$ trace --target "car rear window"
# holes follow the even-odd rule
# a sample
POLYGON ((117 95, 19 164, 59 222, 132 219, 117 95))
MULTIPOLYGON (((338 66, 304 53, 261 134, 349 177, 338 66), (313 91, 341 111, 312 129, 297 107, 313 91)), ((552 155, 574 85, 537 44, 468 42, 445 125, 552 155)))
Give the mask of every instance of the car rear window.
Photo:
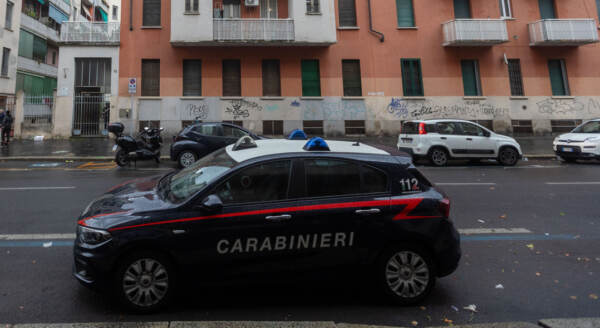
POLYGON ((388 192, 388 180, 387 176, 383 171, 356 163, 346 161, 331 159, 312 159, 310 160, 305 160, 305 164, 307 195, 309 197, 337 196, 357 194, 388 192))
POLYGON ((404 134, 418 134, 418 127, 419 123, 417 122, 405 122, 402 124, 401 133, 404 134))

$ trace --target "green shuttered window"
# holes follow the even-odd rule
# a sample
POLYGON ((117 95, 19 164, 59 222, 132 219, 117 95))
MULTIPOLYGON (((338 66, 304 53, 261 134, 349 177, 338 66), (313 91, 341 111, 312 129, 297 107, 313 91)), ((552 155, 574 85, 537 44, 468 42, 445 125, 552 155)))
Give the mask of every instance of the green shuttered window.
POLYGON ((568 79, 564 60, 560 59, 561 60, 549 60, 548 63, 550 79, 552 91, 552 96, 566 96, 570 95, 570 92, 568 83, 568 79))
POLYGON ((464 94, 466 96, 481 96, 482 94, 480 81, 478 61, 476 60, 462 60, 461 65, 463 78, 464 94))
POLYGON ((343 80, 344 96, 349 97, 358 97, 362 96, 361 73, 359 60, 342 60, 343 72, 343 80))
POLYGON ((424 96, 424 92, 422 79, 421 64, 420 59, 401 59, 401 63, 403 86, 404 96, 424 96))
POLYGON ((302 95, 306 97, 320 97, 321 95, 320 75, 319 62, 318 60, 302 60, 301 67, 302 65, 302 95))
POLYGON ((53 78, 37 76, 21 73, 17 73, 16 90, 19 91, 23 91, 26 95, 33 96, 51 96, 57 85, 57 80, 53 78))
POLYGON ((356 11, 355 0, 339 0, 338 4, 339 8, 339 25, 342 27, 357 27, 356 11))
POLYGON ((556 18, 556 14, 554 4, 554 0, 539 0, 540 13, 541 19, 554 19, 556 18))
POLYGON ((458 19, 462 19, 471 18, 470 1, 471 0, 454 0, 454 10, 455 18, 458 19))
POLYGON ((46 40, 41 38, 21 29, 20 31, 19 46, 19 56, 40 61, 45 61, 47 50, 47 44, 46 40))
POLYGON ((413 0, 396 0, 397 11, 398 27, 414 27, 415 23, 413 5, 413 0))
POLYGON ((202 96, 202 64, 201 60, 183 60, 183 96, 202 96))

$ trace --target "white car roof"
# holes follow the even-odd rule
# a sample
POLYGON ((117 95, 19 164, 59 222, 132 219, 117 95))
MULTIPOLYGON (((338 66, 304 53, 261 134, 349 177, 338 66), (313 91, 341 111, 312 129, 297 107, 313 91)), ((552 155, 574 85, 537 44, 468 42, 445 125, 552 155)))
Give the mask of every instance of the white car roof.
POLYGON ((477 122, 465 120, 457 119, 429 119, 425 120, 413 120, 408 122, 419 122, 432 123, 434 124, 440 122, 457 122, 472 123, 476 123, 477 125, 477 122))
POLYGON ((389 155, 389 153, 374 147, 361 143, 357 146, 354 146, 355 142, 343 141, 325 140, 331 151, 307 151, 302 148, 309 140, 267 139, 265 140, 256 140, 257 147, 233 151, 232 149, 234 145, 230 145, 226 147, 227 154, 237 162, 240 163, 247 160, 262 156, 289 153, 352 153, 361 154, 384 155, 389 155))

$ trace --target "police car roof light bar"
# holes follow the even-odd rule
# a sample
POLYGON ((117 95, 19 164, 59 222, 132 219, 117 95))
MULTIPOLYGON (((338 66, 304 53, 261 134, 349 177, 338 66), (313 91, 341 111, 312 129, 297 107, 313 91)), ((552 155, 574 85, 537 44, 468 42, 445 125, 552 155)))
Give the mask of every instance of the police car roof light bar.
POLYGON ((236 142, 232 148, 233 151, 236 151, 245 149, 256 148, 258 147, 256 143, 252 137, 248 136, 243 136, 236 142))
POLYGON ((315 138, 312 138, 307 142, 303 148, 304 150, 309 151, 330 151, 330 149, 326 142, 322 138, 318 137, 313 137, 315 138))
POLYGON ((308 138, 305 132, 299 129, 295 129, 297 130, 292 131, 290 135, 288 136, 288 140, 308 140, 308 138))

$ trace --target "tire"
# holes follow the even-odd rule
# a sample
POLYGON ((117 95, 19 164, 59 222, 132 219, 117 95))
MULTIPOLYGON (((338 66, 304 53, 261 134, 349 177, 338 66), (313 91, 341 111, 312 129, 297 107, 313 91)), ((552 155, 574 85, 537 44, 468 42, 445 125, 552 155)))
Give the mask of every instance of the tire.
POLYGON ((379 284, 382 291, 390 300, 399 305, 412 305, 420 302, 426 298, 435 286, 436 276, 435 264, 429 252, 416 245, 406 244, 401 244, 388 248, 380 257, 377 264, 377 275, 379 284))
POLYGON ((447 151, 442 148, 439 147, 432 149, 429 154, 429 159, 432 164, 439 167, 448 165, 447 164, 449 159, 449 155, 447 151))
POLYGON ((519 157, 518 153, 514 148, 510 147, 504 147, 506 148, 502 148, 498 156, 498 162, 503 166, 512 166, 516 165, 519 159, 519 157))
POLYGON ((118 166, 123 167, 129 165, 129 162, 128 153, 122 149, 119 149, 116 154, 115 157, 115 162, 116 162, 118 166))
POLYGON ((116 271, 116 275, 114 280, 115 288, 119 300, 126 308, 139 313, 150 313, 155 312, 168 305, 172 298, 175 288, 176 274, 171 263, 166 256, 146 251, 138 251, 130 254, 120 261, 116 271))
POLYGON ((178 156, 178 163, 181 168, 186 168, 190 166, 198 160, 198 156, 195 152, 187 150, 183 150, 178 156))

